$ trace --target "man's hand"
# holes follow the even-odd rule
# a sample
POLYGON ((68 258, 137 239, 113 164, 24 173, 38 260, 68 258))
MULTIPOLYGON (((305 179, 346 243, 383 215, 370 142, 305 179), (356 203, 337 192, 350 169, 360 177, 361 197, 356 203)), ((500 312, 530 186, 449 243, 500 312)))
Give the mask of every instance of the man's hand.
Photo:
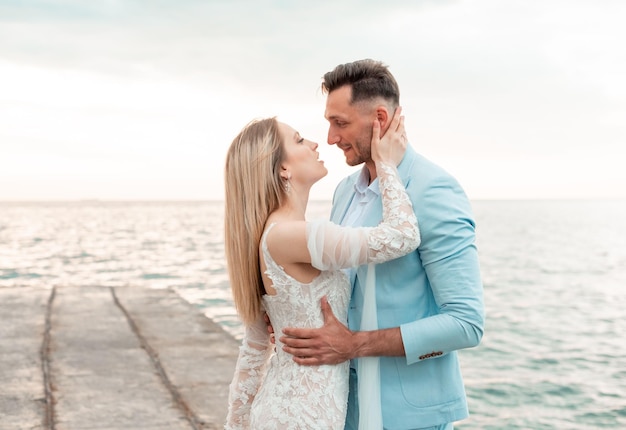
POLYGON ((270 335, 270 340, 272 344, 275 344, 275 335, 274 330, 268 315, 265 311, 263 315, 264 317, 264 319, 267 325, 267 330, 270 335))
POLYGON ((284 344, 283 350, 293 355, 296 363, 303 365, 337 364, 349 360, 354 357, 355 350, 354 341, 354 334, 337 319, 325 296, 321 300, 321 308, 324 319, 323 327, 316 329, 292 328, 284 328, 283 335, 279 340, 284 344))

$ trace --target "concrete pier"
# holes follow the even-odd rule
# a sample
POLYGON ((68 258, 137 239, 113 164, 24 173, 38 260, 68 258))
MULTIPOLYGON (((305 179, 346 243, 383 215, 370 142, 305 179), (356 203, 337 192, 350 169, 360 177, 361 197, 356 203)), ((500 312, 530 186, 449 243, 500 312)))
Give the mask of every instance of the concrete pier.
POLYGON ((228 387, 233 374, 239 342, 172 291, 140 288, 74 287, 43 289, 25 288, 0 288, 0 430, 29 429, 66 430, 101 429, 129 429, 221 429, 226 415, 228 387))

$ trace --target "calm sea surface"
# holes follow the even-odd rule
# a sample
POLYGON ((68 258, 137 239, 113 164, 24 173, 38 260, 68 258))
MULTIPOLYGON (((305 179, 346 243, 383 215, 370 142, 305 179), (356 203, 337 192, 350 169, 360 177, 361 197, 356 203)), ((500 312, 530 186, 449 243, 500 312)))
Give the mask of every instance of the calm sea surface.
MULTIPOLYGON (((480 347, 460 352, 472 417, 456 426, 460 429, 565 429, 626 428, 626 201, 475 201, 474 206, 487 312, 486 332, 480 347)), ((231 302, 223 253, 223 206, 221 202, 187 203, 136 203, 82 202, 74 203, 0 203, 0 287, 74 285, 172 287, 238 338, 242 334, 231 302)), ((329 203, 313 202, 309 210, 311 218, 328 217, 329 203)))

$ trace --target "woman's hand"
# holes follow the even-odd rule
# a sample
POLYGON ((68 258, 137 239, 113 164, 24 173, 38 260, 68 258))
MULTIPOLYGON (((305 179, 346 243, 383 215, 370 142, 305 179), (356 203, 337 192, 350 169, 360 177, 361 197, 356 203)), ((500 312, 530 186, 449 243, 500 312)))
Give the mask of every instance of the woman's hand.
POLYGON ((373 125, 371 145, 371 154, 374 162, 382 162, 393 166, 397 166, 403 158, 408 141, 405 133, 404 124, 404 116, 400 115, 402 108, 398 107, 395 112, 389 127, 383 137, 380 137, 380 124, 378 120, 374 121, 373 125))

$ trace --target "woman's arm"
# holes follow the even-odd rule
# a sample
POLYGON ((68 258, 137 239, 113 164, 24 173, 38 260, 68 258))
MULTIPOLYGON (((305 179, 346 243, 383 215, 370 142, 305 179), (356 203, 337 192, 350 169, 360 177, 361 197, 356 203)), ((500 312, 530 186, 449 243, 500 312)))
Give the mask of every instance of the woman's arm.
POLYGON ((385 136, 380 138, 380 126, 377 120, 373 124, 372 157, 375 161, 383 207, 383 219, 377 227, 342 227, 329 222, 286 222, 277 224, 268 235, 267 242, 272 257, 279 263, 310 263, 319 270, 353 267, 368 263, 379 263, 403 256, 417 248, 420 241, 420 235, 413 207, 395 167, 401 160, 406 148, 406 139, 404 135, 403 119, 398 109, 385 136))
POLYGON ((269 335, 263 314, 261 315, 254 324, 246 327, 244 338, 240 349, 235 371, 229 390, 229 406, 225 430, 244 430, 249 429, 249 417, 251 405, 264 379, 267 367, 273 348, 269 340, 269 335))

